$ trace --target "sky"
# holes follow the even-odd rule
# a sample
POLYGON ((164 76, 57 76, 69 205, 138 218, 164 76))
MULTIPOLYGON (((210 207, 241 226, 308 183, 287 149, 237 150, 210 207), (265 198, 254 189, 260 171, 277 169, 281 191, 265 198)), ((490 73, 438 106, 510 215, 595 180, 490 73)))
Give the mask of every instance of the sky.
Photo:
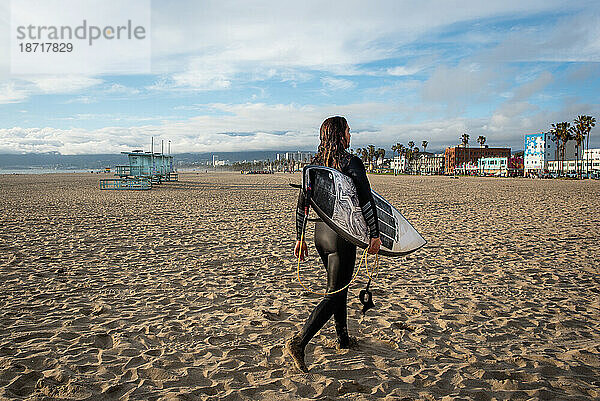
MULTIPOLYGON (((87 70, 80 73, 17 74, 10 69, 11 3, 0 1, 0 87, 0 153, 57 152, 64 154, 116 153, 134 149, 150 150, 151 139, 170 141, 172 153, 259 150, 316 150, 320 123, 329 116, 345 115, 351 128, 352 148, 373 144, 390 152, 391 144, 428 141, 428 151, 458 144, 463 133, 468 133, 473 147, 479 135, 486 136, 486 145, 522 149, 525 134, 550 130, 552 122, 571 121, 581 114, 600 117, 600 1, 509 0, 499 1, 294 1, 150 1, 150 69, 120 73, 87 70)), ((592 129, 591 146, 600 147, 600 127, 592 129)), ((92 1, 88 12, 95 13, 92 1)))

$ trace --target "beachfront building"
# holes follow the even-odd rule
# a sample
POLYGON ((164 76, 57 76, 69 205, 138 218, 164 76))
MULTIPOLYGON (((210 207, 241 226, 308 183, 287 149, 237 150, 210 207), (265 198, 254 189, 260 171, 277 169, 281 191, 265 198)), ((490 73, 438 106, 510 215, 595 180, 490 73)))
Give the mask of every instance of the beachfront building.
POLYGON ((478 166, 478 174, 483 175, 508 176, 508 157, 484 157, 477 160, 478 166))
POLYGON ((457 165, 454 167, 453 174, 464 175, 477 175, 478 171, 478 166, 477 161, 469 161, 457 165))
POLYGON ((559 171, 562 165, 562 171, 566 173, 575 172, 576 144, 573 140, 567 142, 565 146, 564 164, 561 160, 560 150, 553 138, 553 133, 548 132, 544 133, 525 134, 524 166, 524 176, 537 176, 549 173, 555 173, 559 171))
POLYGON ((558 159, 558 150, 556 144, 552 139, 552 135, 549 131, 545 133, 537 133, 525 135, 524 160, 524 176, 540 175, 549 172, 549 162, 553 161, 558 159))
POLYGON ((584 167, 583 172, 588 173, 600 174, 600 148, 595 149, 587 149, 584 151, 583 158, 584 167))
POLYGON ((482 158, 478 160, 478 173, 479 175, 511 177, 519 176, 523 176, 523 158, 516 156, 512 156, 510 157, 502 157, 482 158))
POLYGON ((287 161, 293 161, 303 163, 309 163, 313 156, 313 154, 309 152, 304 152, 298 151, 296 152, 287 152, 284 154, 277 154, 277 160, 280 161, 283 159, 287 161))
MULTIPOLYGON (((554 175, 564 174, 567 175, 576 174, 575 160, 553 160, 547 162, 547 172, 554 175)), ((580 168, 582 165, 581 160, 579 164, 580 168)))
POLYGON ((559 160, 548 161, 548 172, 552 174, 557 174, 574 175, 579 173, 586 174, 586 160, 587 162, 589 174, 596 174, 600 173, 600 149, 590 149, 590 152, 586 151, 584 152, 582 157, 577 160, 573 157, 563 160, 557 159, 559 160), (585 159, 587 155, 588 159, 585 159))
POLYGON ((408 169, 408 162, 407 164, 408 159, 405 154, 400 154, 402 155, 394 156, 390 161, 390 168, 394 171, 394 175, 395 174, 405 173, 408 169))
POLYGON ((416 154, 414 158, 410 159, 404 154, 396 156, 389 160, 389 166, 396 174, 400 173, 431 174, 444 174, 444 163, 445 159, 443 153, 437 154, 426 152, 421 152, 416 154))
POLYGON ((428 152, 420 152, 415 154, 413 158, 407 161, 407 171, 416 174, 443 174, 444 168, 444 154, 436 154, 428 152))
POLYGON ((511 153, 511 148, 490 148, 486 145, 485 147, 473 148, 461 146, 457 146, 446 148, 444 156, 445 156, 445 174, 475 174, 478 170, 478 165, 477 163, 480 158, 499 157, 510 157, 511 153))
POLYGON ((315 153, 307 152, 297 151, 295 152, 277 153, 276 158, 277 161, 276 166, 276 171, 289 171, 289 172, 301 170, 304 166, 310 163, 315 153))
POLYGON ((518 156, 512 155, 508 160, 508 176, 512 177, 519 176, 523 176, 524 174, 524 159, 522 156, 518 156))
POLYGON ((416 160, 416 166, 417 170, 422 174, 432 174, 439 175, 444 174, 445 155, 442 153, 437 154, 425 152, 419 154, 416 160))

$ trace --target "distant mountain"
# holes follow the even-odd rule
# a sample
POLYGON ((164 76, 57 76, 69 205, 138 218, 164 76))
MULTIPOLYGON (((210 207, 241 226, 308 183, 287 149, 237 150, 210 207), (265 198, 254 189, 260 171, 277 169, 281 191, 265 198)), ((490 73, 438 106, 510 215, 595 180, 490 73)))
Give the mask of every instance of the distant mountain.
MULTIPOLYGON (((127 163, 127 156, 120 154, 65 155, 55 152, 47 153, 9 154, 0 154, 0 169, 54 168, 65 169, 99 169, 107 167, 113 167, 117 165, 122 165, 127 163)), ((179 166, 191 166, 205 164, 213 159, 213 155, 217 156, 219 160, 227 160, 231 162, 235 162, 259 160, 276 160, 278 154, 284 154, 290 151, 251 151, 247 152, 223 152, 189 153, 174 154, 174 161, 179 166)), ((301 152, 306 153, 311 151, 302 150, 301 152)))

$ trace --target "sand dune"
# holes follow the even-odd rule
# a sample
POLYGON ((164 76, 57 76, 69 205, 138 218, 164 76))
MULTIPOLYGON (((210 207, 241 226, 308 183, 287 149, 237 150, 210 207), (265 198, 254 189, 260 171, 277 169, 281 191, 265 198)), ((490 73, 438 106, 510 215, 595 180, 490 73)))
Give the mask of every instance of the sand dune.
MULTIPOLYGON (((287 183, 300 181, 300 175, 247 176, 234 173, 182 174, 180 182, 166 184, 147 192, 99 191, 97 174, 0 175, 0 268, 3 294, 0 298, 0 399, 83 400, 113 399, 168 400, 392 399, 600 399, 600 333, 599 216, 600 182, 470 178, 370 176, 373 187, 397 206, 430 243, 423 249, 403 259, 381 258, 381 272, 374 286, 375 307, 363 319, 357 293, 366 283, 362 275, 351 288, 348 329, 359 339, 359 349, 339 351, 335 349, 333 324, 329 323, 307 348, 308 375, 297 372, 283 353, 283 342, 297 331, 320 298, 304 291, 295 278, 296 262, 293 257, 295 191, 287 183)), ((302 266, 303 279, 315 290, 323 290, 325 278, 310 239, 309 261, 302 266)))

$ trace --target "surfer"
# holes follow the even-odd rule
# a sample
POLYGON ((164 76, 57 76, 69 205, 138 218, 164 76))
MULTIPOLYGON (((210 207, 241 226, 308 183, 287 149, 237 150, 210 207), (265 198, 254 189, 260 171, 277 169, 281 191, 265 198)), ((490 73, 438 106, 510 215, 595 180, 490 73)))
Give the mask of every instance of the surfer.
MULTIPOLYGON (((350 282, 354 271, 356 256, 356 246, 342 238, 323 221, 316 221, 314 239, 319 256, 323 261, 327 274, 327 293, 308 318, 301 332, 288 341, 286 348, 297 368, 304 372, 308 371, 304 359, 307 344, 333 315, 339 348, 344 349, 350 348, 351 342, 347 327, 347 287, 338 292, 350 282)), ((369 230, 370 241, 368 249, 369 254, 378 254, 381 244, 379 236, 377 212, 363 162, 360 158, 346 151, 350 145, 350 128, 345 118, 337 116, 328 118, 322 123, 320 130, 320 144, 311 164, 320 165, 335 168, 351 178, 356 188, 361 209, 369 230)), ((308 253, 307 244, 302 239, 303 226, 308 208, 308 203, 302 191, 300 191, 296 213, 296 229, 297 239, 294 250, 295 256, 303 260, 308 253)))

